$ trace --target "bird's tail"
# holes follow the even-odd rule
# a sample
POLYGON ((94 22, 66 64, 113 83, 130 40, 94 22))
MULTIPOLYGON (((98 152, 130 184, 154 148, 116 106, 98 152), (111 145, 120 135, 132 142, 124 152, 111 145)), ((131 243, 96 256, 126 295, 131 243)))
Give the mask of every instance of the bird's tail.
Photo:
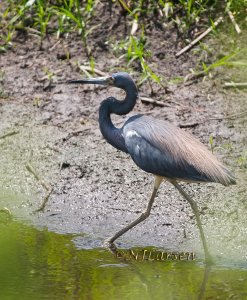
POLYGON ((223 179, 224 180, 222 180, 219 182, 226 186, 232 185, 236 184, 236 179, 233 173, 226 168, 224 166, 223 168, 225 175, 223 179))

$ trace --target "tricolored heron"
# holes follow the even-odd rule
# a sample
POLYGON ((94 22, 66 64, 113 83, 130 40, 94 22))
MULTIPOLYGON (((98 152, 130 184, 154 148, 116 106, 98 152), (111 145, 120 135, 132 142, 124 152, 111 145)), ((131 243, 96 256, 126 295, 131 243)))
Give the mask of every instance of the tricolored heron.
POLYGON ((119 231, 113 236, 105 241, 110 248, 114 248, 114 241, 135 226, 146 219, 149 215, 158 189, 162 181, 166 180, 175 186, 175 187, 189 203, 195 215, 207 261, 211 260, 202 226, 201 224, 199 211, 196 203, 184 190, 178 183, 178 181, 193 182, 211 182, 220 183, 226 186, 236 183, 235 178, 225 166, 217 160, 215 156, 198 140, 188 133, 166 121, 154 119, 154 118, 140 114, 130 117, 121 128, 116 128, 111 121, 111 114, 124 115, 128 113, 134 108, 138 95, 138 91, 133 79, 127 73, 121 72, 111 75, 113 76, 78 80, 71 80, 67 83, 80 84, 93 84, 108 85, 123 89, 126 93, 125 99, 121 102, 112 96, 102 101, 99 111, 99 123, 102 134, 107 141, 114 147, 129 154, 135 163, 142 169, 147 172, 155 175, 155 179, 152 194, 145 211, 134 221, 119 231))

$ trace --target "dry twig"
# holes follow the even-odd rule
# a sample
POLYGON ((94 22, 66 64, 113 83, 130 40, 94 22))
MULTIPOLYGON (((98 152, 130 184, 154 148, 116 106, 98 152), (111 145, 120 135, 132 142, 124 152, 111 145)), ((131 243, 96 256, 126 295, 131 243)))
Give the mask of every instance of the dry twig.
POLYGON ((80 69, 85 72, 91 72, 96 74, 100 76, 106 76, 106 73, 103 72, 95 68, 93 69, 89 66, 79 66, 80 69))
POLYGON ((142 103, 152 104, 157 106, 166 107, 172 107, 172 105, 164 102, 152 99, 153 98, 143 97, 141 96, 140 98, 142 103))
POLYGON ((42 186, 46 191, 45 197, 44 197, 40 207, 34 212, 43 211, 48 200, 53 190, 53 188, 48 185, 37 173, 31 165, 29 162, 26 166, 26 168, 29 172, 33 174, 37 181, 39 181, 42 186))
POLYGON ((191 128, 198 126, 199 124, 199 122, 193 122, 191 123, 179 124, 179 127, 182 128, 190 128, 193 127, 191 128))
POLYGON ((61 42, 61 40, 59 40, 47 51, 52 52, 61 42))
POLYGON ((242 88, 247 88, 247 82, 243 83, 228 82, 225 82, 224 87, 226 88, 230 87, 229 88, 231 87, 242 88))
POLYGON ((221 17, 219 18, 218 18, 216 22, 209 28, 194 40, 188 45, 181 50, 177 53, 175 54, 176 58, 183 54, 183 53, 187 51, 191 48, 203 38, 208 34, 217 26, 218 26, 219 23, 223 21, 223 18, 221 17))
POLYGON ((12 131, 10 132, 5 134, 1 136, 0 135, 0 139, 4 139, 5 138, 19 133, 19 131, 12 131))
POLYGON ((237 33, 240 34, 241 32, 240 28, 236 22, 234 16, 232 12, 227 8, 226 10, 228 14, 230 19, 234 26, 237 33))
POLYGON ((39 212, 44 210, 45 207, 47 202, 48 202, 50 196, 53 190, 53 188, 49 188, 51 189, 47 191, 44 198, 43 199, 43 200, 39 208, 35 210, 35 212, 39 212))

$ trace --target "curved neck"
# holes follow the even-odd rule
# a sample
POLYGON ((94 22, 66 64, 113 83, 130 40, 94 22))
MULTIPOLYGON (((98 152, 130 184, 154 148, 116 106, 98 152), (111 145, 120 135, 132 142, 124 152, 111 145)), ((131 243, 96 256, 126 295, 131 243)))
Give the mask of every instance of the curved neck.
POLYGON ((119 115, 124 115, 130 112, 134 108, 138 96, 138 92, 136 87, 134 83, 124 88, 126 95, 125 100, 120 101, 113 97, 110 97, 106 99, 101 103, 99 111, 99 123, 101 132, 105 139, 113 146, 121 151, 128 152, 125 143, 122 133, 122 128, 116 128, 112 123, 110 115, 113 113, 119 115))
POLYGON ((110 113, 113 113, 119 115, 124 115, 130 112, 134 107, 136 103, 136 101, 138 97, 138 91, 136 85, 135 86, 134 82, 129 82, 128 85, 124 86, 123 89, 126 93, 125 99, 121 101, 118 100, 113 97, 110 97, 112 102, 112 104, 110 107, 110 113))

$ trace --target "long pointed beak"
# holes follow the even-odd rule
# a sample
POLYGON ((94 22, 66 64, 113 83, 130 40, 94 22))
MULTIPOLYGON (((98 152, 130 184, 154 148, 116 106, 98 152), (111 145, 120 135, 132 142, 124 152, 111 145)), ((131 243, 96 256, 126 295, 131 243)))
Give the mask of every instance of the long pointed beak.
POLYGON ((67 81, 67 84, 91 84, 108 85, 114 85, 114 80, 111 76, 107 76, 105 77, 91 78, 87 79, 71 80, 67 81))

